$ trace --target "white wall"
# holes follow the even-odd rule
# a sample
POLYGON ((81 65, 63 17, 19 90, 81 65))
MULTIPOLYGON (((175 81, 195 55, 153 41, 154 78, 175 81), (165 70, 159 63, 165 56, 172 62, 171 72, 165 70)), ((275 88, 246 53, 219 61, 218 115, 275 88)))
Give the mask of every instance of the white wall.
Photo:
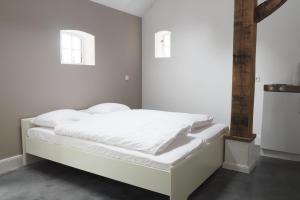
POLYGON ((215 115, 218 121, 222 122, 229 123, 231 90, 232 46, 233 10, 233 3, 228 1, 208 0, 162 0, 157 2, 143 19, 143 104, 144 108, 201 113, 210 113, 215 115), (172 32, 172 59, 154 59, 154 33, 162 30, 168 30, 172 32))
MULTIPOLYGON (((143 18, 143 108, 198 113, 208 113, 213 114, 218 122, 230 124, 232 72, 233 18, 234 0, 228 0, 224 1, 214 0, 158 0, 143 18), (154 59, 154 33, 162 30, 172 30, 172 59, 154 59)), ((297 15, 300 9, 300 1, 292 0, 275 14, 259 25, 257 75, 261 78, 261 82, 257 83, 257 91, 256 95, 254 129, 255 133, 260 134, 263 96, 263 84, 268 83, 291 83, 299 79, 300 64, 300 22, 297 15)))
POLYGON ((257 72, 256 70, 257 77, 261 77, 261 82, 256 83, 255 112, 254 113, 254 131, 260 135, 261 131, 262 123, 263 97, 263 85, 268 84, 277 83, 300 84, 300 19, 299 15, 300 5, 300 0, 289 0, 283 7, 271 16, 258 24, 258 35, 257 58, 257 72))

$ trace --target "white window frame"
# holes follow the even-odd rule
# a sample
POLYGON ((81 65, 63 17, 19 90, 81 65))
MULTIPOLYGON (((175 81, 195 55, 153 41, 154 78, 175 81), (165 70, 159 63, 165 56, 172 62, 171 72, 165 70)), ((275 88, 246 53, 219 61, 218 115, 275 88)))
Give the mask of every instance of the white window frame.
POLYGON ((82 65, 84 63, 83 60, 83 52, 84 54, 83 49, 84 51, 83 46, 83 38, 75 34, 71 33, 63 32, 62 34, 61 32, 61 37, 63 37, 63 35, 69 36, 71 39, 71 47, 69 48, 64 48, 61 42, 61 63, 64 64, 72 64, 77 65, 75 64, 82 65), (64 62, 62 56, 63 56, 62 51, 64 50, 69 50, 71 53, 71 60, 73 61, 69 62, 64 62), (80 42, 80 49, 74 49, 72 48, 72 44, 73 38, 77 38, 80 42), (80 50, 78 51, 80 51, 80 62, 78 63, 75 62, 74 53, 76 51, 80 50))
POLYGON ((95 37, 92 35, 88 33, 76 30, 61 30, 60 33, 61 40, 60 45, 60 54, 61 64, 66 65, 83 65, 94 66, 95 64, 95 37), (62 38, 65 34, 71 38, 71 44, 70 48, 67 48, 63 47, 62 38), (71 62, 65 62, 63 58, 63 50, 69 50, 71 53, 71 62), (72 44, 73 37, 80 40, 80 49, 73 49, 72 44), (80 62, 75 62, 75 59, 73 53, 76 51, 80 51, 80 62))
POLYGON ((169 31, 160 31, 155 33, 155 58, 171 58, 171 51, 172 33, 169 31), (168 41, 165 40, 169 39, 168 40, 168 41), (168 44, 168 45, 166 44, 167 42, 168 44))

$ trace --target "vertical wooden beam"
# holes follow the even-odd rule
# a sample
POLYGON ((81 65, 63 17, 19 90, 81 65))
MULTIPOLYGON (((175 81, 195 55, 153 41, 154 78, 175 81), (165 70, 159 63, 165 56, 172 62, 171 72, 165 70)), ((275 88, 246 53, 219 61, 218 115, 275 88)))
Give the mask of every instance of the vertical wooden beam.
POLYGON ((231 131, 228 139, 250 142, 254 140, 256 136, 253 132, 253 120, 254 104, 255 82, 256 56, 257 32, 257 23, 261 21, 270 15, 283 5, 288 0, 267 0, 258 6, 258 0, 235 0, 234 32, 233 69, 232 103, 231 122, 231 131))
POLYGON ((233 76, 232 101, 231 132, 229 138, 239 140, 252 142, 255 138, 253 132, 253 114, 254 106, 255 76, 256 54, 257 26, 255 19, 255 10, 257 6, 257 0, 235 0, 234 34, 234 41, 233 76))

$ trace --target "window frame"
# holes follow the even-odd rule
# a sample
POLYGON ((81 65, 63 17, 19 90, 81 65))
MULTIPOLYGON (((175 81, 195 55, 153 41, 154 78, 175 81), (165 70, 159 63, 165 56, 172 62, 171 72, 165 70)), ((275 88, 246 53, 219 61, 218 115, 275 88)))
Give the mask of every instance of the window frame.
POLYGON ((63 65, 74 65, 91 66, 95 66, 95 36, 85 32, 77 30, 60 30, 60 63, 63 65), (72 62, 65 62, 63 58, 63 51, 70 51, 71 61, 72 62), (65 36, 69 37, 71 41, 70 40, 69 48, 64 47, 63 42, 63 37, 65 36), (77 38, 80 42, 80 49, 73 48, 73 40, 77 38), (80 62, 75 62, 76 58, 73 53, 79 51, 80 51, 80 62))
POLYGON ((64 48, 62 43, 61 41, 61 64, 76 65, 83 65, 84 63, 83 57, 84 53, 83 42, 83 38, 80 36, 76 34, 70 32, 66 32, 66 31, 61 33, 61 37, 63 37, 63 35, 69 36, 71 40, 70 48, 64 48), (62 52, 65 50, 70 51, 71 53, 71 62, 63 62, 63 54, 62 52), (80 43, 80 49, 74 49, 73 46, 73 38, 75 38, 79 39, 80 43), (73 53, 76 51, 80 51, 80 61, 79 63, 75 63, 73 53))
POLYGON ((155 58, 158 59, 164 59, 171 58, 172 56, 172 33, 171 31, 163 30, 164 31, 159 31, 155 33, 155 49, 155 58), (166 45, 166 40, 168 36, 168 45, 166 45))

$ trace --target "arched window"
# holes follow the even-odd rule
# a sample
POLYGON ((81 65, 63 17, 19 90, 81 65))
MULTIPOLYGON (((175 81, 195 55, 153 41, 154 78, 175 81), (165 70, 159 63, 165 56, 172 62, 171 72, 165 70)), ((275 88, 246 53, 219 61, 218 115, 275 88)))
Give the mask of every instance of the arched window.
POLYGON ((171 56, 171 32, 169 31, 160 31, 155 34, 155 57, 158 58, 170 58, 171 56))
POLYGON ((92 35, 88 33, 80 31, 74 30, 61 30, 60 33, 60 44, 61 60, 61 64, 83 65, 95 65, 95 37, 92 35))

